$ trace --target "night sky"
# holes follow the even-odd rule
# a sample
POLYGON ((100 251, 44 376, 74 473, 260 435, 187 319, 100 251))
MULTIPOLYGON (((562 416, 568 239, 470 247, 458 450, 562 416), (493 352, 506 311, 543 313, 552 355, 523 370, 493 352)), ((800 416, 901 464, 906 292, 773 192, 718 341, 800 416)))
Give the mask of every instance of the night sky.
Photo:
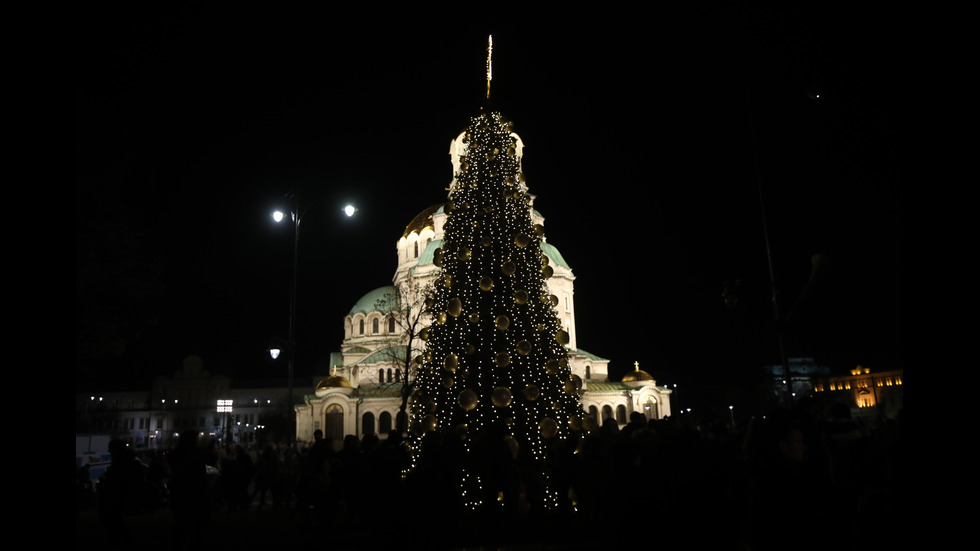
POLYGON ((613 379, 639 363, 661 383, 687 388, 743 380, 755 367, 780 361, 772 326, 763 203, 775 272, 790 356, 808 355, 840 372, 860 364, 879 370, 902 367, 903 196, 892 130, 899 124, 891 96, 895 54, 882 18, 812 6, 766 12, 734 7, 659 8, 650 14, 583 14, 531 21, 517 9, 507 21, 394 13, 337 14, 297 8, 266 11, 201 2, 159 9, 131 6, 81 14, 76 55, 77 381, 135 379, 175 372, 186 355, 199 354, 210 371, 239 377, 285 378, 285 362, 273 363, 265 351, 272 337, 288 335, 292 229, 272 222, 271 209, 293 189, 305 207, 299 253, 297 377, 306 381, 341 343, 343 317, 361 295, 390 282, 396 266, 395 241, 416 213, 445 199, 451 175, 449 144, 484 103, 487 36, 494 35, 492 107, 511 119, 525 144, 524 169, 550 241, 574 268, 578 346, 610 360, 613 379), (808 288, 814 254, 828 255, 833 264, 808 288), (726 280, 737 293, 736 306, 727 307, 722 296, 726 280), (360 210, 350 220, 340 211, 348 201, 360 210))

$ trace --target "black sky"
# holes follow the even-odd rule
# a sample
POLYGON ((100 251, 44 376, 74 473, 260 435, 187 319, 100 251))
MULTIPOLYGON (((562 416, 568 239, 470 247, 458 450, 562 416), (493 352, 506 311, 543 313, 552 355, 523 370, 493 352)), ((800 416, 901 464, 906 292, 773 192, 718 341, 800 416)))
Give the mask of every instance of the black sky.
POLYGON ((776 363, 760 188, 784 315, 796 307, 787 345, 790 356, 809 355, 841 371, 858 364, 886 370, 902 364, 902 189, 892 132, 897 123, 889 84, 895 63, 880 18, 816 7, 764 11, 730 6, 671 7, 648 14, 583 14, 534 21, 516 12, 503 24, 455 15, 427 18, 415 13, 351 16, 294 7, 263 11, 203 1, 169 8, 128 7, 81 14, 76 55, 76 117, 78 378, 171 374, 185 355, 200 354, 211 371, 250 377, 284 377, 263 351, 271 337, 287 333, 292 234, 269 219, 272 205, 293 188, 313 207, 302 221, 298 318, 299 376, 308 376, 342 341, 342 318, 360 295, 389 282, 395 268, 395 241, 414 214, 444 199, 451 176, 448 145, 483 104, 486 36, 494 35, 493 107, 512 119, 525 144, 524 168, 551 241, 575 271, 579 346, 611 360, 615 377, 638 361, 662 383, 700 384, 711 378, 734 380, 761 363, 776 363), (830 255, 834 267, 800 303, 816 253, 830 255), (725 281, 739 281, 737 307, 726 308, 721 296, 725 281), (350 200, 361 210, 346 220, 339 209, 350 200))

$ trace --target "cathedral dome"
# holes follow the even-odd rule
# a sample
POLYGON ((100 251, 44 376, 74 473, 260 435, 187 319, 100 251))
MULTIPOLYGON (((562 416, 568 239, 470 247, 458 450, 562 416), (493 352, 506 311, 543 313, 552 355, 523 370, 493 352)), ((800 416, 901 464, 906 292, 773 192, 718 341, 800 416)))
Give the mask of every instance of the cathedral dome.
POLYGON ((654 381, 654 377, 645 371, 639 369, 638 364, 637 364, 634 371, 629 373, 623 376, 622 381, 625 382, 631 382, 654 381))
POLYGON ((352 388, 352 386, 348 380, 342 376, 338 375, 332 375, 321 380, 317 385, 316 390, 319 390, 333 388, 352 388))
POLYGON ((397 309, 397 294, 394 286, 388 285, 376 289, 366 294, 356 302, 349 312, 347 316, 353 316, 358 313, 365 314, 372 312, 388 313, 397 309))
POLYGON ((407 225, 402 237, 407 237, 412 233, 419 233, 426 228, 434 228, 433 215, 442 209, 445 203, 439 203, 424 210, 420 213, 407 225))

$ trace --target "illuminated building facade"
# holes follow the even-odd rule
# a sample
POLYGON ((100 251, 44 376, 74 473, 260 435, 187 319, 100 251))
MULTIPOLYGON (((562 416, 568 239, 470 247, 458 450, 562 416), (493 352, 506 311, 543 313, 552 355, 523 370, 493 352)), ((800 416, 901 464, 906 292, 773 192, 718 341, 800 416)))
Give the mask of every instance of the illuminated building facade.
POLYGON ((850 375, 829 377, 814 380, 814 389, 822 398, 845 403, 849 406, 857 418, 877 415, 893 419, 903 407, 904 400, 903 377, 903 370, 895 370, 872 373, 870 369, 859 365, 850 371, 850 375))

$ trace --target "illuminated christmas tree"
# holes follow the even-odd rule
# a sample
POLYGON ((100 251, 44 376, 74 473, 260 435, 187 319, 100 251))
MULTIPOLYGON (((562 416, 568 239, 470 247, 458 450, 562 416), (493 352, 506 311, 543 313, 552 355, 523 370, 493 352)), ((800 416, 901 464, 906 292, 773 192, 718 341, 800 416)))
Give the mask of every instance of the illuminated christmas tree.
POLYGON ((531 507, 551 508, 561 498, 549 483, 548 454, 580 431, 583 418, 580 402, 581 380, 570 371, 565 348, 569 338, 555 311, 558 301, 546 286, 552 270, 540 246, 544 234, 542 225, 533 225, 530 198, 520 163, 519 141, 510 122, 496 112, 480 112, 464 131, 465 151, 449 193, 443 246, 436 251, 434 262, 442 270, 426 305, 433 320, 422 336, 426 343, 412 406, 415 463, 426 460, 425 435, 440 434, 452 440, 462 463, 458 468, 461 503, 476 510, 495 497, 486 469, 487 446, 506 449, 521 466, 521 472, 540 482, 540 491, 527 492, 531 507))

